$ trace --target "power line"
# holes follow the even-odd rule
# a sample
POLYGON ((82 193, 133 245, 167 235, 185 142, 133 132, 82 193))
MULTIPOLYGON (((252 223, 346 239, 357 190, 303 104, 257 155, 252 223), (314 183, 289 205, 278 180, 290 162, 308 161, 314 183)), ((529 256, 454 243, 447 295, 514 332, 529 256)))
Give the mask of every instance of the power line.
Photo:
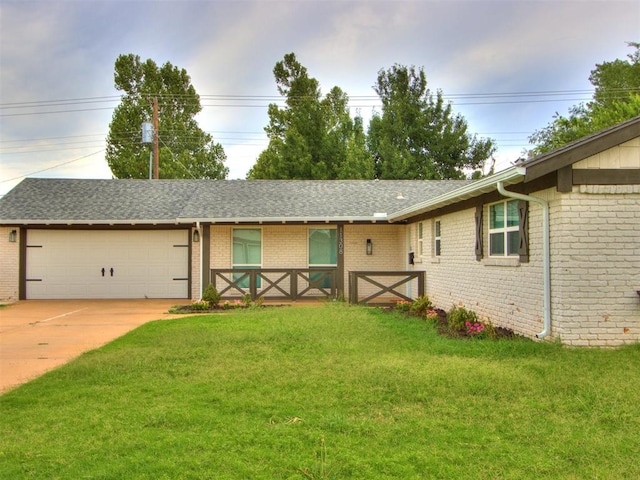
POLYGON ((97 154, 104 152, 104 149, 83 156, 75 159, 60 163, 47 168, 9 179, 5 180, 0 180, 0 183, 4 183, 17 180, 46 171, 61 167, 62 166, 79 161, 97 154))
MULTIPOLYGON (((594 93, 594 89, 561 90, 510 92, 487 92, 457 93, 449 94, 439 93, 443 99, 455 102, 462 101, 457 105, 486 105, 512 103, 571 102, 589 100, 594 93), (483 101, 468 101, 470 100, 485 100, 483 101)), ((51 107, 89 105, 88 104, 119 102, 128 96, 115 96, 85 97, 66 99, 60 99, 5 103, 0 105, 0 110, 31 109, 41 109, 37 111, 1 113, 0 117, 9 117, 87 112, 113 109, 109 107, 77 108, 69 109, 43 110, 51 107)), ((264 108, 273 102, 283 104, 289 100, 312 98, 303 96, 285 98, 283 96, 267 95, 213 94, 204 94, 197 97, 202 101, 201 108, 264 108)), ((381 99, 376 95, 347 95, 350 104, 364 108, 378 107, 379 103, 373 104, 360 102, 377 102, 381 99)), ((612 97, 627 95, 636 89, 619 88, 608 91, 612 97)), ((166 94, 156 94, 162 100, 185 98, 190 94, 166 94)))

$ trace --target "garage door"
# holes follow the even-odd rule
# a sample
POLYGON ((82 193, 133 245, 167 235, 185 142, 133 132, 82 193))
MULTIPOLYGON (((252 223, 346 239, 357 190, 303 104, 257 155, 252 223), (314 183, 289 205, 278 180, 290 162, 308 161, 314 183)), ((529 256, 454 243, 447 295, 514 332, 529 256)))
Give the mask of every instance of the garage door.
POLYGON ((28 299, 130 298, 188 298, 188 263, 189 255, 188 230, 108 231, 46 230, 29 230, 27 236, 26 281, 26 295, 28 299))

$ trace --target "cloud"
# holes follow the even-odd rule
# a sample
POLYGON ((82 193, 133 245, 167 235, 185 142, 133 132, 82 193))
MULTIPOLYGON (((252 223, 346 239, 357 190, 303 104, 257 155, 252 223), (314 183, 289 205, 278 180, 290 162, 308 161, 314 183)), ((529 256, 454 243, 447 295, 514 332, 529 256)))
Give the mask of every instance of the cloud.
MULTIPOLYGON (((225 146, 232 178, 243 178, 266 143, 262 130, 267 124, 266 103, 278 96, 272 71, 275 64, 291 51, 320 83, 323 93, 338 85, 352 98, 353 115, 358 107, 366 122, 376 101, 372 87, 379 71, 396 63, 424 67, 431 90, 442 89, 445 94, 577 90, 589 89, 588 77, 595 64, 627 56, 626 41, 639 41, 640 4, 632 0, 559 0, 411 0, 354 0, 126 1, 28 1, 0 1, 0 114, 25 113, 34 109, 6 109, 8 103, 118 96, 113 86, 114 62, 119 54, 134 53, 162 64, 167 61, 188 71, 205 107, 198 117, 201 126, 225 146), (220 96, 240 95, 244 98, 223 102, 220 96)), ((116 98, 109 102, 54 107, 59 110, 86 109, 82 112, 0 117, 0 181, 60 165, 39 175, 108 178, 109 172, 101 154, 90 155, 103 147, 116 98), (15 140, 38 139, 23 150, 39 153, 15 154, 15 140)), ((555 110, 563 113, 580 99, 565 97, 554 102, 498 103, 493 98, 475 102, 456 99, 453 107, 469 121, 470 130, 497 137, 504 157, 517 157, 527 135, 549 123, 555 110)), ((0 183, 0 195, 7 190, 8 182, 0 183)))

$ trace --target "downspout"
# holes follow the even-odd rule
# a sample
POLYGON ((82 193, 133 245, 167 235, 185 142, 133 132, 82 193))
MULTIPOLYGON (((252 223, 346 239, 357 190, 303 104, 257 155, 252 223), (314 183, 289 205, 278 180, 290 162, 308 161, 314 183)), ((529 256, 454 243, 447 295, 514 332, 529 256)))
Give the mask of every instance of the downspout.
POLYGON ((549 204, 545 200, 535 197, 505 190, 502 180, 496 183, 499 194, 507 197, 537 203, 542 207, 542 220, 543 242, 542 254, 543 258, 543 286, 544 294, 543 305, 544 311, 543 330, 534 336, 538 338, 544 338, 551 333, 551 299, 550 276, 550 235, 549 204))

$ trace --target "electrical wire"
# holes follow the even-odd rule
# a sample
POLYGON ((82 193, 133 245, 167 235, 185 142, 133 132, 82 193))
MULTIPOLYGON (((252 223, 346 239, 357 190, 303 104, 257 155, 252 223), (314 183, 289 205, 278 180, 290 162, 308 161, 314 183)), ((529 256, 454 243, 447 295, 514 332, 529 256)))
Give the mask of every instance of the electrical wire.
POLYGON ((0 180, 0 183, 4 183, 12 181, 18 180, 50 170, 82 160, 105 151, 104 149, 83 156, 75 159, 64 162, 36 171, 5 180, 0 180))
MULTIPOLYGON (((455 106, 482 105, 589 101, 596 92, 592 89, 575 90, 504 92, 486 92, 445 94, 437 91, 442 98, 455 106)), ((85 97, 5 103, 0 104, 0 117, 17 117, 38 115, 63 114, 108 110, 116 108, 99 106, 84 108, 77 107, 121 102, 127 95, 113 95, 111 96, 85 97)), ((78 140, 82 138, 99 136, 106 140, 107 134, 92 134, 24 139, 0 140, 0 150, 3 156, 12 155, 74 150, 95 147, 98 140, 78 140), (68 142, 59 140, 76 140, 68 142)), ((205 94, 197 96, 202 108, 267 108, 271 103, 286 109, 287 101, 314 97, 300 97, 286 98, 274 95, 205 94)), ((228 146, 260 147, 269 141, 265 132, 225 131, 204 132, 211 136, 213 141, 228 146)), ((348 108, 381 108, 379 95, 348 95, 348 108)), ((102 150, 25 175, 12 179, 0 181, 2 183, 22 178, 66 165, 103 152, 102 150)), ((148 96, 158 96, 161 106, 170 106, 172 100, 190 97, 191 94, 161 94, 148 96)), ((529 141, 511 137, 497 142, 502 146, 528 146, 529 141)), ((610 98, 623 98, 639 89, 618 88, 610 91, 610 98)), ((489 132, 478 134, 485 136, 508 135, 529 135, 531 132, 517 132, 489 132)), ((182 136, 179 130, 164 131, 167 136, 177 136, 183 141, 195 140, 195 138, 182 136)), ((130 136, 132 143, 136 142, 141 132, 136 131, 125 131, 118 134, 125 137, 130 136)))

